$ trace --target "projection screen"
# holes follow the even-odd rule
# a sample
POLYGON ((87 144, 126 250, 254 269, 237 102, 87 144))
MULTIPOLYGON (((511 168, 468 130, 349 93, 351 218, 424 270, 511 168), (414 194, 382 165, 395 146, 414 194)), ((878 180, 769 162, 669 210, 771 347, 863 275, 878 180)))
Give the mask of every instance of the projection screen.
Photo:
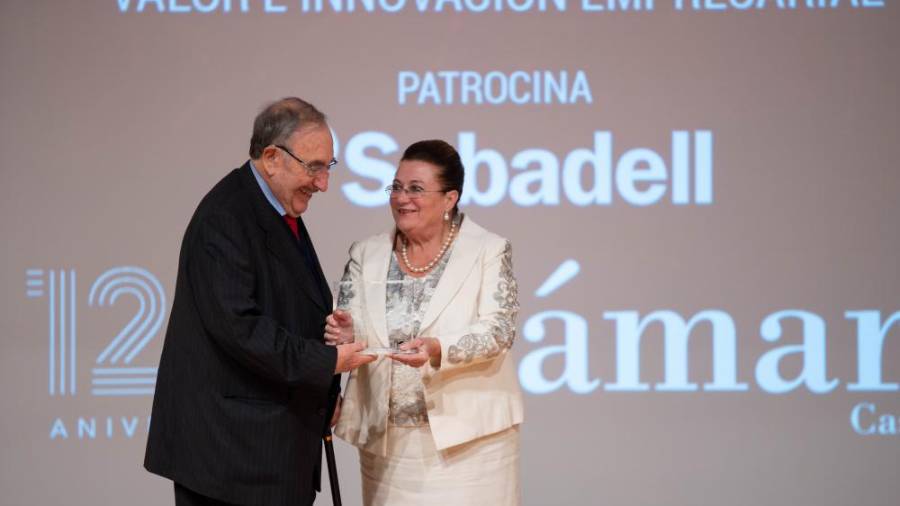
MULTIPOLYGON (((3 295, 0 383, 3 394, 2 504, 152 505, 172 503, 172 483, 142 470, 154 381, 174 289, 179 245, 190 215, 209 187, 246 160, 253 117, 266 102, 285 96, 303 96, 328 114, 338 157, 327 193, 316 195, 304 217, 328 278, 339 278, 351 243, 392 227, 385 188, 406 145, 424 138, 443 138, 458 148, 467 170, 462 209, 472 220, 511 240, 521 306, 512 355, 527 405, 522 433, 522 494, 526 505, 897 505, 900 444, 900 170, 900 16, 895 2, 878 0, 106 0, 85 2, 9 1, 0 3, 3 295)), ((344 504, 362 504, 357 452, 343 441, 336 442, 344 504)), ((326 482, 317 504, 331 504, 326 482)))

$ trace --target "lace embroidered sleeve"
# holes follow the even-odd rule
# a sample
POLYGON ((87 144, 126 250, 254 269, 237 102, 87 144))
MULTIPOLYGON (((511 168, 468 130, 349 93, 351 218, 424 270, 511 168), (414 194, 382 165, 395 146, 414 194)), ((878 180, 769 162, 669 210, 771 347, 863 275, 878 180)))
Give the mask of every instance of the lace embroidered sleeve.
POLYGON ((500 252, 488 259, 483 271, 482 287, 482 298, 478 304, 478 321, 474 323, 464 332, 456 336, 442 336, 442 361, 441 370, 468 365, 496 358, 510 349, 515 339, 517 313, 519 308, 517 283, 513 273, 511 244, 507 240, 500 252))

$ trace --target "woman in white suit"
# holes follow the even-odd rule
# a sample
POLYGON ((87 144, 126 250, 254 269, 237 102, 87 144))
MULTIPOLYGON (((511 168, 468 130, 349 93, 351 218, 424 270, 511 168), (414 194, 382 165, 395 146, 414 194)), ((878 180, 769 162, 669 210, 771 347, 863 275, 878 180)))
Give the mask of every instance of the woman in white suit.
MULTIPOLYGON (((518 309, 517 286, 512 270, 510 242, 482 228, 458 211, 457 203, 462 192, 464 171, 457 151, 444 141, 433 140, 414 143, 406 150, 388 192, 396 228, 352 245, 338 305, 347 308, 356 319, 357 338, 368 340, 369 347, 387 347, 405 341, 400 349, 416 351, 407 355, 394 354, 355 370, 349 378, 335 434, 359 448, 363 487, 363 500, 366 505, 421 505, 425 504, 488 505, 519 505, 519 425, 523 420, 523 403, 509 351, 515 336, 515 320, 518 309)), ((326 327, 326 339, 333 344, 354 338, 349 325, 331 316, 326 327)))

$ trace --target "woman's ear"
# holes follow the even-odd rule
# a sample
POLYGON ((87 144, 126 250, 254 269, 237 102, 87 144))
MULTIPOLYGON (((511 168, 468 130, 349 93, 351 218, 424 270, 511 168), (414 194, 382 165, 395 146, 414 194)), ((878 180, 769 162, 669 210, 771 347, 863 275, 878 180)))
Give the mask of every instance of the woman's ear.
POLYGON ((457 204, 459 199, 459 192, 456 190, 452 190, 445 193, 446 202, 448 206, 444 209, 448 212, 452 210, 457 204))

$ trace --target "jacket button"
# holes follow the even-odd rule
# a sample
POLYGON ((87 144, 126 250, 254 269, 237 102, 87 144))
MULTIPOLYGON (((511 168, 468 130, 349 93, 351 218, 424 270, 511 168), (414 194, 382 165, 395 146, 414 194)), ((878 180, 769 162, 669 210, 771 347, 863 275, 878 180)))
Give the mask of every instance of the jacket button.
POLYGON ((319 408, 317 412, 318 412, 319 416, 325 416, 326 413, 326 409, 324 408, 319 408))

